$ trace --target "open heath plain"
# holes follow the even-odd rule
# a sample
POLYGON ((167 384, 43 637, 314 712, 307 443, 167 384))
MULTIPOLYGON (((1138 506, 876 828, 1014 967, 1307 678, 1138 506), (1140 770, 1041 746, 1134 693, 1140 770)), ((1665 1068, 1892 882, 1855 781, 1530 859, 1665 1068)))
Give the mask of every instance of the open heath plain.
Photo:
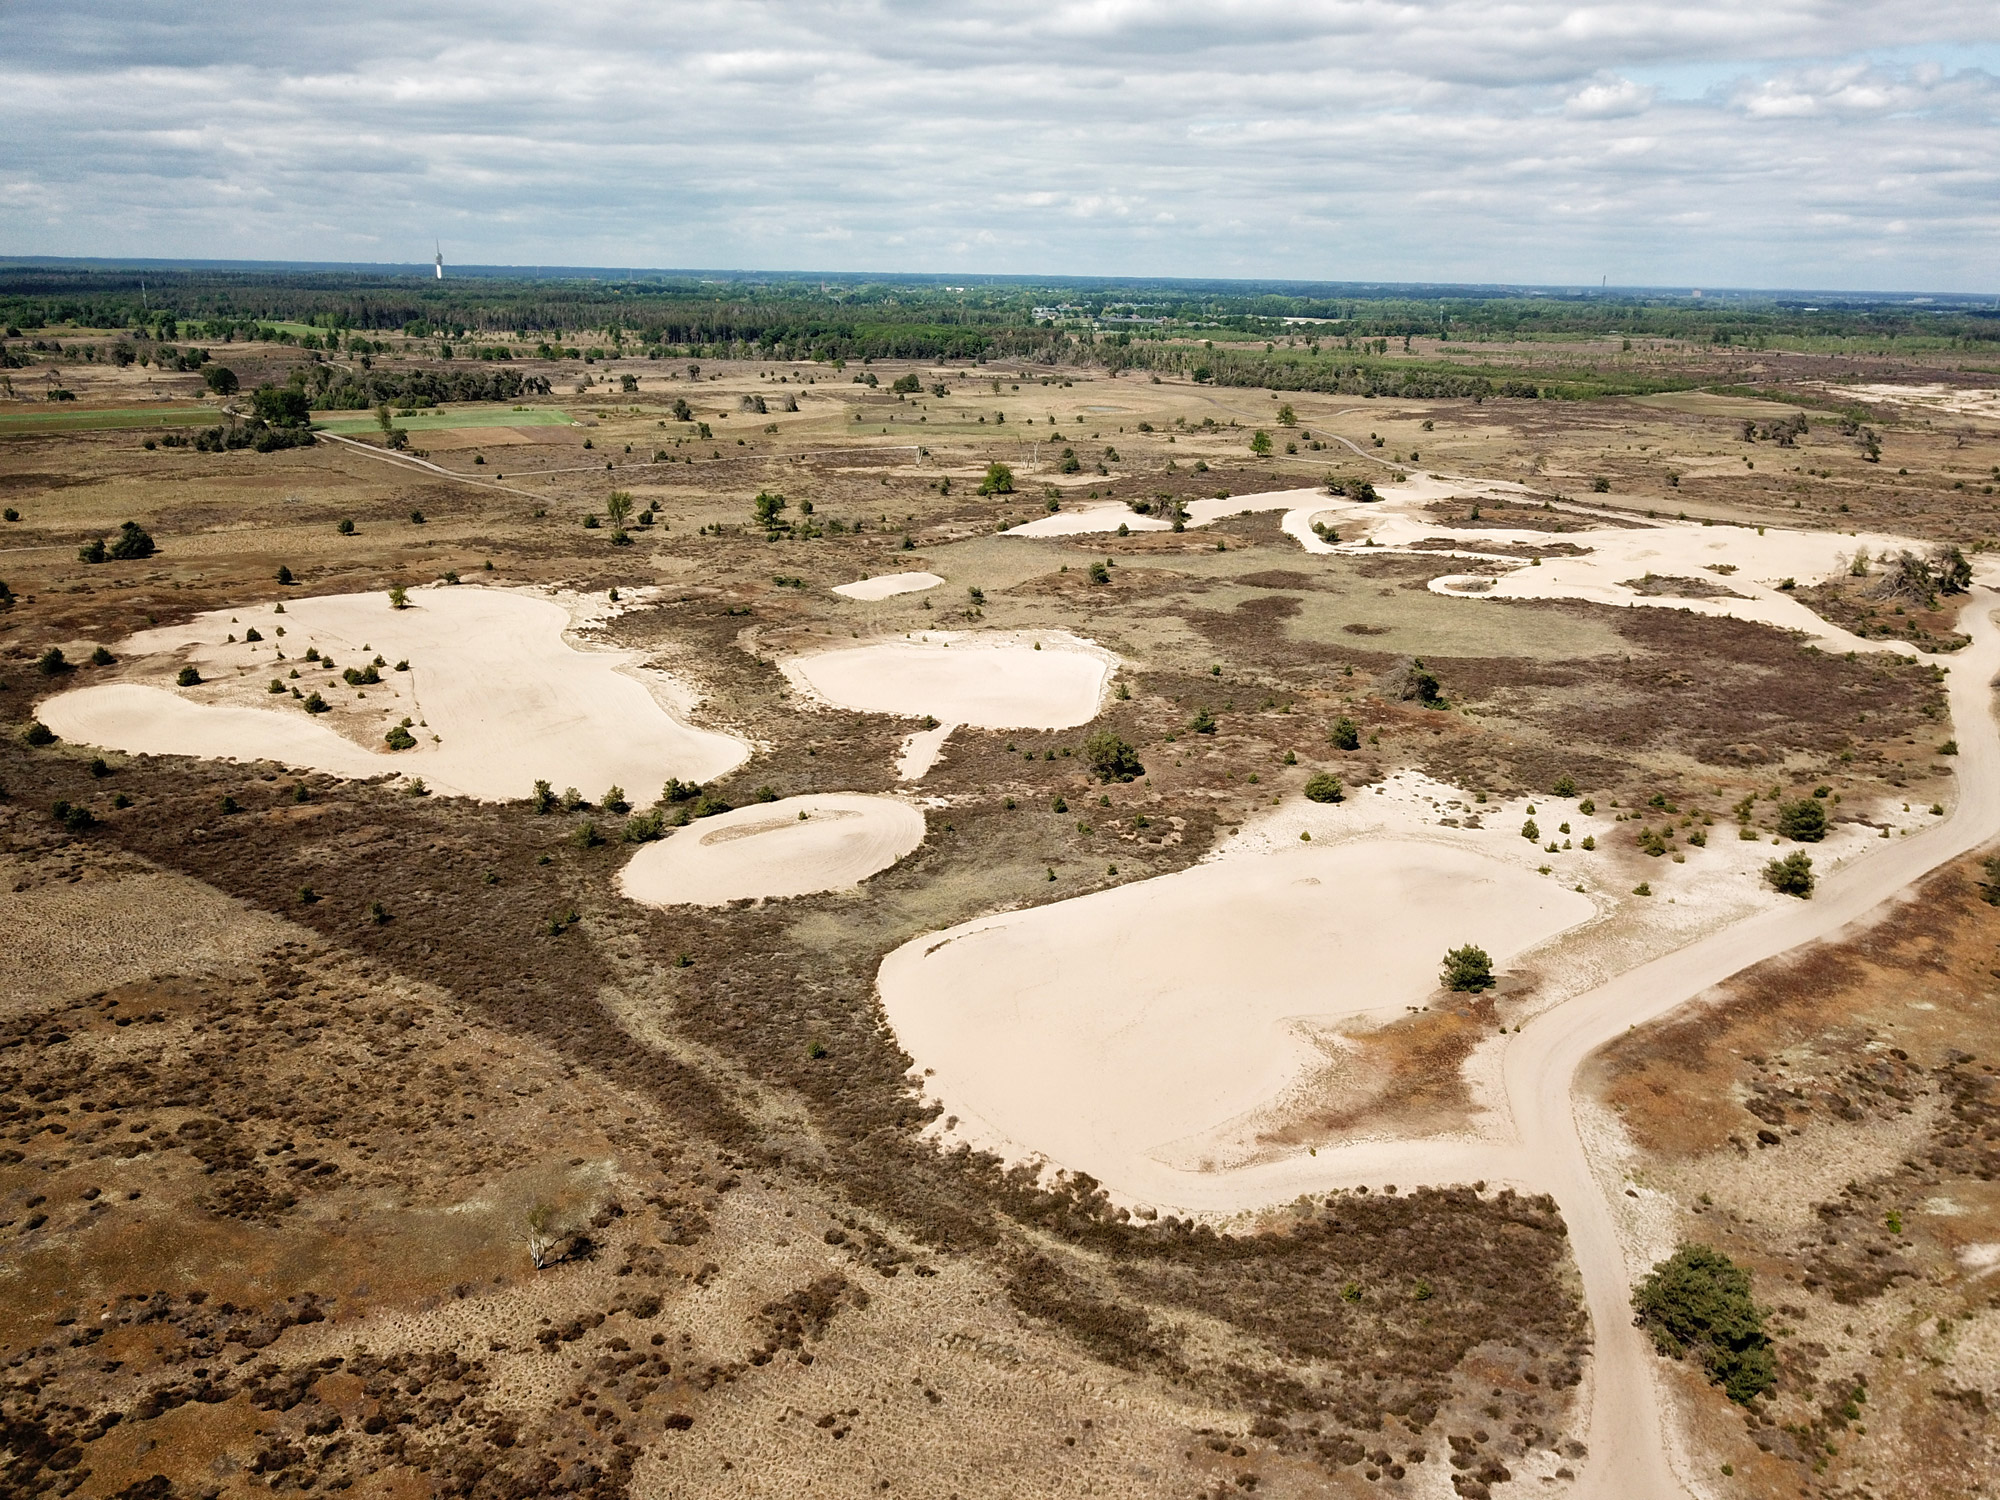
POLYGON ((371 1497, 875 1496, 1904 1497, 1990 1493, 2000 1469, 2000 806, 2000 368, 1989 321, 1849 305, 1374 300, 1032 306, 934 288, 520 285, 193 276, 142 301, 110 272, 0 286, 0 1492, 113 1500, 319 1490, 371 1497))

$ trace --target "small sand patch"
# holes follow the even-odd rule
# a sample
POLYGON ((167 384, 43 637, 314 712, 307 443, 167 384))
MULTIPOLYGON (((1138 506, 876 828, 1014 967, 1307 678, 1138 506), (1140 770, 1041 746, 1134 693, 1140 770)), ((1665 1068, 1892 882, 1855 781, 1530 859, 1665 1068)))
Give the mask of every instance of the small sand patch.
POLYGON ((747 752, 741 740, 685 724, 666 707, 681 691, 665 676, 641 667, 639 652, 576 648, 565 638, 572 616, 562 605, 529 593, 474 587, 414 590, 408 609, 394 610, 384 593, 292 598, 280 615, 269 605, 211 612, 185 625, 144 632, 117 648, 142 679, 88 687, 49 698, 37 711, 65 739, 136 753, 178 754, 230 760, 268 760, 354 778, 398 772, 423 778, 435 790, 494 800, 527 796, 538 777, 594 798, 618 784, 641 806, 669 776, 704 782, 740 764, 747 752), (407 717, 415 746, 390 752, 384 735, 407 717), (170 686, 180 665, 196 666, 203 682, 187 689, 170 686), (309 715, 293 690, 320 694, 332 711, 309 715), (345 680, 346 670, 373 668, 380 680, 360 687, 345 680))
POLYGON ((907 593, 924 591, 941 585, 945 579, 927 572, 912 572, 876 576, 833 587, 831 592, 857 601, 872 602, 907 593))
POLYGON ((997 729, 1074 727, 1095 718, 1117 658, 1073 636, 1047 635, 1034 639, 946 632, 929 632, 907 638, 876 641, 793 659, 784 664, 785 675, 803 691, 841 708, 997 729))
POLYGON ((850 887, 897 862, 922 843, 926 824, 921 810, 894 798, 853 794, 817 794, 759 804, 698 821, 639 851, 618 876, 619 889, 630 899, 651 905, 720 905, 737 899, 792 896, 850 887))

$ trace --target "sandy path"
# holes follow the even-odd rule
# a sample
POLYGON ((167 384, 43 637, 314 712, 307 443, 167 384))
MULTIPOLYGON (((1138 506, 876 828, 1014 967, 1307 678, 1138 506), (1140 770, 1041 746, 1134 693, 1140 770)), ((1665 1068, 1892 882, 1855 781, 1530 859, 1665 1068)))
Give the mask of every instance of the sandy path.
POLYGON ((832 587, 831 592, 857 601, 872 602, 907 593, 924 591, 941 585, 945 579, 927 572, 910 572, 876 576, 832 587))
POLYGON ((622 895, 650 905, 719 905, 743 898, 791 896, 850 887, 897 862, 923 842, 926 824, 920 809, 894 798, 856 794, 817 794, 752 805, 698 821, 640 849, 617 876, 622 895))
POLYGON ((1065 728, 1084 724, 1095 716, 1116 664, 1115 658, 1078 638, 1046 635, 1035 639, 950 632, 927 632, 915 637, 876 641, 791 659, 782 664, 787 678, 809 695, 842 708, 991 728, 1065 728))
POLYGON ((494 800, 526 796, 538 777, 596 798, 617 784, 640 806, 650 802, 667 777, 705 781, 742 763, 748 749, 736 738, 687 725, 669 708, 686 700, 669 678, 640 667, 640 652, 576 648, 566 637, 572 616, 560 603, 526 592, 466 586, 417 589, 399 612, 382 593, 293 598, 280 615, 269 605, 216 611, 183 625, 145 632, 121 644, 117 653, 157 680, 90 686, 45 700, 37 712, 64 739, 137 753, 172 753, 233 760, 268 760, 354 778, 396 773, 423 777, 434 790, 494 800), (345 667, 362 667, 379 654, 388 664, 363 698, 335 673, 302 660, 310 646, 345 667), (307 715, 293 697, 264 690, 273 677, 336 705, 324 716, 307 715), (416 748, 390 753, 382 736, 405 716, 413 720, 416 748), (187 690, 169 685, 181 663, 196 665, 205 682, 187 690), (262 642, 226 641, 256 627, 262 642))

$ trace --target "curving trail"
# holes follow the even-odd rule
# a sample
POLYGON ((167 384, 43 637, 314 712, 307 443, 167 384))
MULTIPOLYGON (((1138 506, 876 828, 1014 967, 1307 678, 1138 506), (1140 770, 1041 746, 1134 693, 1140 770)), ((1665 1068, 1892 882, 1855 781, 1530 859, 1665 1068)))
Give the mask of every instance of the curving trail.
POLYGON ((1579 1134, 1572 1096, 1577 1071, 1588 1055, 1632 1027, 1661 1016, 1751 965, 1830 936, 1900 896, 1929 870, 2000 835, 2000 730, 1993 713, 1993 680, 2000 667, 2000 630, 1993 617, 2000 595, 1980 588, 1961 612, 1960 626, 1973 642, 1952 659, 1946 689, 1959 746, 1959 803, 1949 818, 1822 877, 1813 898, 1741 922, 1697 943, 1652 960, 1528 1023, 1504 1058, 1504 1081, 1519 1141, 1520 1165, 1534 1185, 1557 1198, 1583 1282, 1594 1334, 1594 1380, 1588 1439, 1590 1454, 1577 1493, 1609 1500, 1676 1500, 1688 1493, 1670 1466, 1654 1380, 1655 1356, 1631 1318, 1628 1269, 1604 1186, 1595 1179, 1579 1134))

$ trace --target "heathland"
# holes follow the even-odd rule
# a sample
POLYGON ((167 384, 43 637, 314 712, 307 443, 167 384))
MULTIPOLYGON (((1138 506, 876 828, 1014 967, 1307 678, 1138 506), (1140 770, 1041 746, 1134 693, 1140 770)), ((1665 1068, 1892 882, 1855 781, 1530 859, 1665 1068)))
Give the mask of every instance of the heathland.
POLYGON ((2000 761, 1987 684, 1999 667, 2000 423, 1992 322, 1973 308, 1001 285, 414 282, 193 273, 143 299, 116 274, 19 271, 0 283, 0 931, 0 1488, 23 1494, 201 1496, 308 1487, 384 1495, 1733 1494, 1969 1494, 2000 1453, 2000 1208, 1990 1016, 2000 761))

